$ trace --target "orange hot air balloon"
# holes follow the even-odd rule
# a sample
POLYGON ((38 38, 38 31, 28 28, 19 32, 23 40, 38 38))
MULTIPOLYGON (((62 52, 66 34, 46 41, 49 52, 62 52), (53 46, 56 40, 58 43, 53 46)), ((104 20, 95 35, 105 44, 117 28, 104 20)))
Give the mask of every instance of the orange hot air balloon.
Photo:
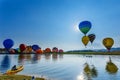
POLYGON ((39 49, 35 51, 36 53, 41 54, 43 53, 43 50, 39 49))
POLYGON ((87 36, 83 36, 82 39, 82 43, 86 46, 87 45, 89 41, 89 37, 87 36))
POLYGON ((103 40, 103 44, 107 49, 109 52, 114 43, 114 40, 113 39, 108 37, 109 38, 104 38, 103 40))

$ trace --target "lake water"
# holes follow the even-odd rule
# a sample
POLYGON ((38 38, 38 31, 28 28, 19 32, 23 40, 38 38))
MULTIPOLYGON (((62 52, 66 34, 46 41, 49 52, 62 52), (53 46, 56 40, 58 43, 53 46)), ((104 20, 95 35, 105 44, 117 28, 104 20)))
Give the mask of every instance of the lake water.
POLYGON ((21 74, 32 75, 43 76, 49 78, 51 79, 49 80, 120 80, 120 56, 118 55, 86 55, 68 54, 63 54, 65 55, 59 54, 49 54, 43 55, 31 54, 13 55, 5 54, 1 54, 0 57, 0 72, 4 73, 5 71, 9 69, 14 65, 24 65, 24 70, 21 72, 17 74, 21 74), (109 70, 106 70, 106 65, 110 58, 111 58, 112 62, 117 66, 118 70, 112 73, 111 74, 109 70), (90 69, 86 69, 85 71, 85 66, 88 65, 90 69))

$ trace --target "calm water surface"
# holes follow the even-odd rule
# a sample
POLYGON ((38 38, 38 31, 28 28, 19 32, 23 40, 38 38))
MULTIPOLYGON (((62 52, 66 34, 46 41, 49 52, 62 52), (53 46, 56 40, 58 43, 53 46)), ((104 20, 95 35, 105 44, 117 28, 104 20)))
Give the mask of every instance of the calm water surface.
POLYGON ((14 65, 24 65, 24 70, 18 74, 26 74, 31 75, 44 76, 51 79, 52 80, 120 80, 120 56, 116 55, 91 55, 86 55, 68 54, 63 54, 65 55, 59 54, 49 54, 43 55, 31 54, 13 55, 5 54, 1 54, 0 57, 0 72, 4 73, 5 71, 9 69, 14 65), (111 58, 112 62, 117 66, 118 70, 112 73, 111 74, 109 70, 106 70, 106 65, 110 58, 111 58), (88 65, 87 67, 86 69, 86 65, 88 65), (89 69, 88 67, 89 65, 89 69))

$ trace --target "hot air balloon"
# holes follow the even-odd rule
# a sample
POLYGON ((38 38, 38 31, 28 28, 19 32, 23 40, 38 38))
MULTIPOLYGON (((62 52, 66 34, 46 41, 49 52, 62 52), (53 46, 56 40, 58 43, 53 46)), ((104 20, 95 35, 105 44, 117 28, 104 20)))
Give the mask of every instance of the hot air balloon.
POLYGON ((114 43, 114 40, 113 39, 108 37, 109 38, 104 38, 103 40, 103 44, 107 49, 109 52, 114 43))
POLYGON ((87 36, 83 36, 82 39, 82 43, 86 46, 87 45, 89 41, 89 37, 87 36))
POLYGON ((59 49, 59 53, 63 53, 64 51, 61 49, 59 49))
POLYGON ((46 53, 50 53, 51 51, 51 49, 50 48, 46 48, 44 52, 46 53))
POLYGON ((82 21, 79 25, 79 27, 80 31, 86 35, 89 30, 90 30, 92 25, 91 22, 87 21, 82 21))
POLYGON ((13 44, 14 46, 14 41, 11 39, 7 39, 3 41, 4 48, 5 47, 8 51, 11 47, 12 49, 13 44))
POLYGON ((22 52, 26 49, 26 45, 24 44, 20 44, 20 46, 19 47, 21 52, 22 52))
POLYGON ((42 49, 37 45, 32 45, 32 49, 35 51, 39 49, 42 49))
POLYGON ((92 44, 96 37, 95 34, 89 34, 88 36, 91 43, 92 44))
POLYGON ((53 47, 52 51, 53 53, 57 53, 58 52, 58 48, 57 47, 53 47))
POLYGON ((36 53, 41 54, 43 53, 43 50, 39 49, 38 50, 37 48, 36 53))

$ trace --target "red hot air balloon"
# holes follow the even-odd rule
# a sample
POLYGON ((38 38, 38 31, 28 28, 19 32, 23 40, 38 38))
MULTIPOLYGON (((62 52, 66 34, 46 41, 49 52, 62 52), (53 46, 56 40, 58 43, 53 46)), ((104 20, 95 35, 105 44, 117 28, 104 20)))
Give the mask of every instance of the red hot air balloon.
POLYGON ((20 44, 20 46, 19 47, 21 52, 22 52, 26 49, 26 45, 24 44, 20 44))
POLYGON ((51 51, 51 49, 50 48, 46 48, 45 51, 45 53, 50 53, 51 51))

